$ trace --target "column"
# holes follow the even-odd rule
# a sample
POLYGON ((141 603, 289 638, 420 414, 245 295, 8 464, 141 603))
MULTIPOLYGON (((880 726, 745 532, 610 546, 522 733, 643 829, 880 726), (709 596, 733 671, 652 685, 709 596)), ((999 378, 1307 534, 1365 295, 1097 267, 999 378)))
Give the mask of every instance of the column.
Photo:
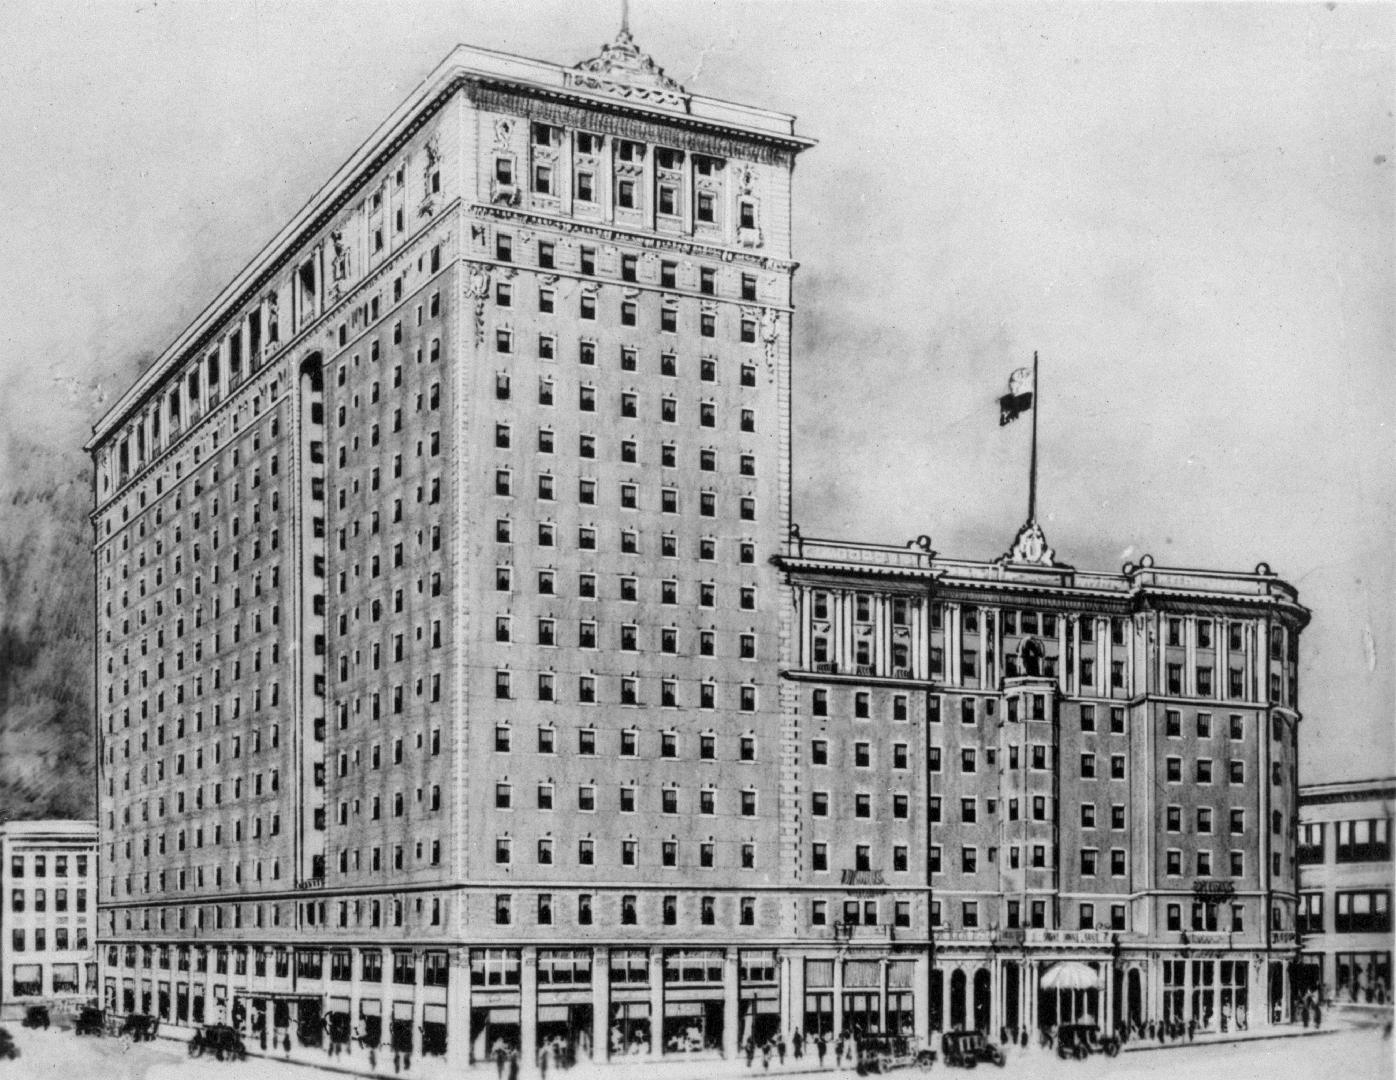
POLYGON ((1197 643, 1197 631, 1196 618, 1192 616, 1186 616, 1184 623, 1184 639, 1185 651, 1183 685, 1184 693, 1190 696, 1196 695, 1195 677, 1196 673, 1197 643))
POLYGON ((1030 960, 1025 963, 1024 1014, 1027 1018, 1025 1025, 1031 1033, 1038 1029, 1038 963, 1034 960, 1030 960))
POLYGON ((833 985, 833 1031, 836 1038, 844 1029, 843 1004, 843 960, 836 956, 833 965, 834 970, 833 985))
POLYGON ((1281 1022, 1288 1022, 1292 1020, 1291 1007, 1290 964, 1282 962, 1280 966, 1281 974, 1281 1022))
MULTIPOLYGON (((1057 623, 1058 629, 1059 658, 1058 669, 1058 691, 1064 694, 1069 692, 1068 676, 1070 666, 1067 662, 1069 627, 1070 616, 1064 613, 1058 617, 1057 623)), ((1074 621, 1070 624, 1074 627, 1074 621)))
POLYGON ((800 641, 798 665, 812 670, 813 659, 812 648, 812 627, 810 590, 805 587, 797 587, 795 591, 800 629, 800 641))
POLYGON ((955 970, 955 966, 942 964, 941 969, 942 976, 941 985, 941 1005, 942 1031, 951 1031, 951 982, 955 970))
POLYGON ((412 1011, 411 1021, 412 1025, 412 1055, 420 1059, 422 1052, 422 1030, 424 1010, 424 951, 414 950, 413 958, 414 968, 412 1011))
POLYGON ((537 979, 537 946, 523 946, 521 958, 520 1010, 520 1059, 523 1070, 532 1070, 537 1060, 537 1022, 538 1002, 537 979))
MULTIPOLYGON (((470 1035, 469 1022, 471 999, 470 974, 467 949, 452 949, 451 963, 452 971, 447 993, 447 1065, 452 1069, 463 1069, 470 1059, 470 1035)), ((358 1027, 358 989, 355 981, 351 986, 351 1026, 358 1027)))
POLYGON ((1184 961, 1184 1004, 1182 1014, 1182 1020, 1197 1019, 1193 1011, 1193 992, 1192 961, 1189 959, 1184 961))
POLYGON ((913 1029, 916 1039, 925 1040, 929 1038, 929 1003, 930 981, 929 976, 930 966, 928 954, 923 953, 917 956, 914 961, 913 994, 913 1029))
MULTIPOLYGON (((361 975, 362 965, 362 955, 359 949, 355 948, 350 951, 349 1018, 351 1035, 360 1028, 360 1006, 362 991, 361 975)), ((458 968, 453 984, 468 976, 468 970, 462 973, 458 968)), ((452 1043, 452 1041, 448 1041, 448 1050, 452 1043)), ((454 985, 451 992, 454 993, 454 985)))
POLYGON ((1114 995, 1114 985, 1115 967, 1112 963, 1102 962, 1103 980, 1103 989, 1101 994, 1098 1020, 1102 1031, 1113 1031, 1114 1025, 1114 1015, 1112 1011, 1112 1006, 1114 995))
POLYGON ((951 686, 960 686, 961 680, 960 652, 961 634, 960 605, 956 603, 948 603, 944 606, 943 621, 944 658, 945 664, 945 682, 951 686))
POLYGON ((1001 962, 996 955, 991 955, 989 967, 991 983, 989 1029, 988 1036, 991 1042, 997 1040, 999 1031, 1003 1024, 1004 1009, 1003 1004, 1003 971, 1001 962))
POLYGON ((735 1061, 739 1052, 740 1020, 739 969, 737 948, 728 946, 724 951, 723 966, 723 1029, 722 1052, 725 1059, 735 1061))
POLYGON ((783 1030, 792 1033, 798 1029, 803 1030, 803 958, 783 954, 779 955, 780 977, 779 987, 783 1030))
POLYGON ((610 999, 609 976, 609 947, 602 946, 593 949, 592 989, 593 1026, 592 1031, 592 1052, 594 1061, 604 1062, 609 1060, 609 1019, 610 999))
POLYGON ((663 950, 658 948, 650 950, 650 1055, 655 1056, 662 1055, 662 1025, 664 1009, 664 983, 663 950))

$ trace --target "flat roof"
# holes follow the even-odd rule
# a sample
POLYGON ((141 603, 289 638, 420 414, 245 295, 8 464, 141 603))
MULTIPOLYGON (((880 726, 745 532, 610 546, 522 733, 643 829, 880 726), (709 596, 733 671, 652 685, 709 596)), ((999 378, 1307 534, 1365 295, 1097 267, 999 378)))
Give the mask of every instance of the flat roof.
MULTIPOLYGON (((366 139, 292 218, 160 355, 93 426, 93 436, 83 447, 88 453, 101 443, 232 309, 301 242, 305 233, 346 187, 386 149, 436 97, 460 79, 507 85, 698 127, 716 127, 760 141, 775 142, 797 151, 815 144, 813 140, 794 134, 795 116, 661 87, 672 83, 655 67, 652 73, 617 71, 614 76, 595 67, 611 49, 623 49, 627 57, 636 52, 625 35, 602 49, 603 57, 569 66, 462 44, 455 47, 445 58, 366 139), (638 87, 643 96, 617 96, 638 87)), ((638 54, 642 62, 654 66, 647 56, 638 54)))

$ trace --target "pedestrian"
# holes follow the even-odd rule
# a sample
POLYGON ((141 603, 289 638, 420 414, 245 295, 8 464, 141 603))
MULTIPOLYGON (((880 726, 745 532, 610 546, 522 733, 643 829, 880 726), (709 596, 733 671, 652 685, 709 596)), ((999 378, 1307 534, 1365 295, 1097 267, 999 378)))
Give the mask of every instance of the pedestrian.
POLYGON ((1020 1046, 1025 1050, 1029 1044, 1029 1034, 1025 1026, 1020 1033, 1020 1046))
POLYGON ((496 1041, 494 1052, 494 1056, 497 1068, 497 1080, 503 1080, 507 1058, 508 1056, 502 1039, 496 1041))
POLYGON ((796 1029, 791 1040, 794 1058, 797 1060, 803 1059, 804 1039, 799 1029, 796 1029))
POLYGON ((398 1074, 400 1072, 401 1060, 400 1050, 394 1045, 393 1054, 393 1068, 394 1074, 398 1074))
POLYGON ((1196 1023, 1195 1019, 1190 1018, 1187 1025, 1187 1038, 1190 1043, 1194 1041, 1196 1029, 1196 1023))
POLYGON ((744 1046, 746 1065, 748 1068, 752 1068, 755 1052, 755 1045, 753 1037, 749 1036, 744 1046))
POLYGON ((1317 1030, 1321 1025, 1321 1008, 1319 1002, 1315 999, 1314 1008, 1314 1026, 1317 1030))
POLYGON ((546 1080, 548 1071, 549 1059, 551 1055, 549 1046, 545 1045, 540 1052, 539 1057, 539 1067, 541 1077, 546 1080))
POLYGON ((840 1034, 835 1042, 836 1068, 841 1068, 842 1064, 842 1059, 844 1051, 844 1036, 840 1034))
POLYGON ((285 1057, 289 1059, 291 1047, 291 1041, 289 1035, 289 1029, 283 1039, 283 1048, 285 1057))
POLYGON ((820 1069, 823 1068, 827 1047, 827 1040, 821 1031, 816 1037, 815 1042, 820 1069))
POLYGON ((763 1044, 762 1053, 763 1069, 769 1070, 771 1055, 771 1043, 768 1041, 763 1044))
POLYGON ((508 1059, 508 1080, 518 1080, 519 1072, 519 1055, 517 1049, 511 1049, 508 1059))
POLYGON ((1157 1040, 1160 1045, 1164 1045, 1166 1034, 1166 1028, 1167 1026, 1165 1022, 1160 1022, 1157 1026, 1157 1040))
POLYGON ((784 1035, 781 1034, 777 1036, 777 1051, 780 1065, 784 1066, 787 1048, 787 1044, 784 1035))
POLYGON ((369 1046, 369 1061, 370 1071, 376 1071, 376 1046, 369 1046))

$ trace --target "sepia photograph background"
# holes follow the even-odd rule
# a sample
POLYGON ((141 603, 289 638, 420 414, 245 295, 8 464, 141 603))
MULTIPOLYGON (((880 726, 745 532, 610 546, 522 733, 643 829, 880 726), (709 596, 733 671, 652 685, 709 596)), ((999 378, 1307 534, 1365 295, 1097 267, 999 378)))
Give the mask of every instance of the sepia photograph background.
MULTIPOLYGON (((794 517, 805 534, 898 544, 924 533, 947 556, 989 560, 1006 550, 1027 512, 1028 425, 999 426, 996 402, 1013 370, 1041 359, 1038 516, 1061 562, 1108 571, 1150 553, 1158 565, 1247 571, 1265 561, 1315 614, 1301 650, 1302 783, 1383 775, 1393 772, 1394 499, 1393 50, 1396 10, 1390 4, 927 4, 636 0, 629 14, 635 40, 691 92, 796 112, 801 131, 820 140, 795 169, 794 517)), ((91 815, 91 482, 83 445, 93 422, 457 42, 570 64, 594 54, 618 29, 621 2, 10 1, 0 49, 0 206, 5 220, 0 307, 0 818, 91 815)))

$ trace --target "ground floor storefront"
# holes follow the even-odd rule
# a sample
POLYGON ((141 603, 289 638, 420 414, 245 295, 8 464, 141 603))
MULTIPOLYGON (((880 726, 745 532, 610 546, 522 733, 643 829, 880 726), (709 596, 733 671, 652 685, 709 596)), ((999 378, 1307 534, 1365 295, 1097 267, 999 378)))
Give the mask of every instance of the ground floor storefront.
POLYGON ((1232 947, 1230 942, 1202 940, 1170 945, 1123 941, 1108 932, 1029 931, 1015 936, 998 935, 986 940, 948 940, 937 942, 928 991, 931 1030, 975 1029, 998 1035, 1031 1036, 1066 1022, 1092 1022, 1112 1030, 1128 1025, 1139 1029, 1152 1022, 1191 1025, 1197 1030, 1239 1030, 1291 1020, 1295 993, 1293 951, 1232 947))
POLYGON ((898 945, 885 940, 868 946, 846 943, 790 948, 619 945, 576 947, 309 948, 200 945, 108 945, 103 949, 102 1003, 116 1015, 138 1012, 156 1016, 168 1034, 212 1023, 234 1024, 253 1047, 348 1045, 457 1062, 482 1062, 515 1050, 527 1062, 546 1054, 556 1063, 647 1057, 738 1057, 747 1043, 758 1046, 779 1038, 832 1039, 841 1033, 893 1033, 925 1038, 929 1035, 930 954, 926 945, 898 945))

